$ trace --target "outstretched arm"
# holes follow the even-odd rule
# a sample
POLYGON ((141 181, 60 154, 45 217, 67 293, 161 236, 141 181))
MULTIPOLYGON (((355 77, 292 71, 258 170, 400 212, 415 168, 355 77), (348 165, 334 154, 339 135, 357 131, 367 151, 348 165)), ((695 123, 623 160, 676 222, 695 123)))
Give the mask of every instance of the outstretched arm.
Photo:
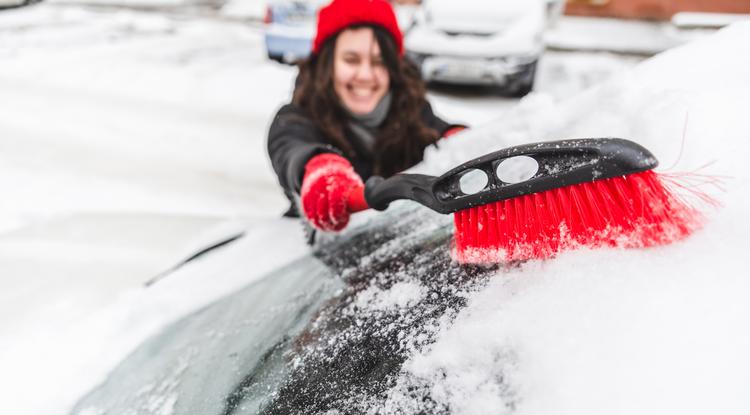
POLYGON ((267 148, 272 165, 280 184, 288 195, 298 194, 301 188, 305 167, 308 161, 317 154, 338 152, 336 149, 326 144, 309 118, 295 105, 290 104, 281 108, 275 116, 269 129, 267 148))

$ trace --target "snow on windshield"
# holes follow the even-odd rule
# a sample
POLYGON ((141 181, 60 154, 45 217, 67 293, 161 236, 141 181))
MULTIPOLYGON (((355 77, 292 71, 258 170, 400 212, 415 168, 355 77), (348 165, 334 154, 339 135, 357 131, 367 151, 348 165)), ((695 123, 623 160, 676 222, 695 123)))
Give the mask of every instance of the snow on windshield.
POLYGON ((749 413, 750 401, 745 390, 750 380, 750 333, 746 328, 750 322, 750 286, 745 265, 748 201, 747 151, 750 147, 750 126, 746 113, 750 87, 750 24, 746 23, 728 28, 715 36, 663 54, 589 92, 559 105, 543 96, 530 96, 505 120, 448 140, 441 151, 431 153, 421 171, 438 170, 500 147, 545 139, 608 136, 630 138, 650 148, 663 164, 658 171, 679 176, 691 186, 710 194, 722 204, 721 208, 701 205, 709 218, 705 228, 687 240, 671 246, 639 250, 587 250, 565 253, 550 261, 529 261, 519 268, 498 273, 483 291, 471 294, 467 305, 453 323, 442 326, 435 343, 406 361, 382 413, 418 413, 425 405, 410 392, 418 385, 428 385, 431 399, 459 414, 507 413, 533 414, 628 413, 749 413))

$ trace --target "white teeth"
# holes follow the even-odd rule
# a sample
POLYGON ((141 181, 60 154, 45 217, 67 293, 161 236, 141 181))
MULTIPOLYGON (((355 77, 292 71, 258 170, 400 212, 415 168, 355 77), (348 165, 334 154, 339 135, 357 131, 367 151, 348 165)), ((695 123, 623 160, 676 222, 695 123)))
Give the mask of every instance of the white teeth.
POLYGON ((355 96, 364 98, 367 97, 371 96, 373 93, 372 89, 368 88, 352 88, 351 91, 355 96))

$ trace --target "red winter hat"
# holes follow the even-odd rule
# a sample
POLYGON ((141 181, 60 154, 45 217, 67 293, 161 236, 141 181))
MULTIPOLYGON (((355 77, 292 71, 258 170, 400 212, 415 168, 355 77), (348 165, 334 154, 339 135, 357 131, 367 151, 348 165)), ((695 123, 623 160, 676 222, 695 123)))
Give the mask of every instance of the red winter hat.
POLYGON ((327 39, 348 27, 357 24, 370 24, 382 27, 391 34, 394 40, 399 54, 403 55, 403 38, 392 7, 388 1, 384 0, 334 0, 329 4, 319 10, 316 35, 313 44, 312 54, 317 54, 327 39))

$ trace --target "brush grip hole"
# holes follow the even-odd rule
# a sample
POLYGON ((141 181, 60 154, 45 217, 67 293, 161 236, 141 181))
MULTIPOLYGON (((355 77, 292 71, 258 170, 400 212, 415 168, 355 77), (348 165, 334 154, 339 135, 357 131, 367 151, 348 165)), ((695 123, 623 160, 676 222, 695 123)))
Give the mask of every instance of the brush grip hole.
POLYGON ((528 156, 515 156, 503 160, 499 162, 495 170, 495 173, 498 179, 505 183, 512 184, 524 182, 534 177, 539 172, 539 164, 537 160, 528 156))
POLYGON ((475 194, 486 188, 489 182, 489 177, 483 170, 477 169, 471 169, 462 174, 459 180, 459 187, 462 193, 469 195, 475 194))

